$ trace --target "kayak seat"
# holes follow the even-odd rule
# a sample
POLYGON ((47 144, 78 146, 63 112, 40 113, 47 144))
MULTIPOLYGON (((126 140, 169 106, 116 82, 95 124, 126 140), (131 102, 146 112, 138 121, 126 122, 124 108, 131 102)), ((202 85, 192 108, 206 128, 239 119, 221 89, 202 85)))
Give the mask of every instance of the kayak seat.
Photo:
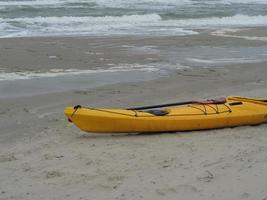
POLYGON ((156 116, 164 116, 168 114, 169 112, 165 110, 161 110, 155 109, 156 110, 151 110, 145 111, 156 116))

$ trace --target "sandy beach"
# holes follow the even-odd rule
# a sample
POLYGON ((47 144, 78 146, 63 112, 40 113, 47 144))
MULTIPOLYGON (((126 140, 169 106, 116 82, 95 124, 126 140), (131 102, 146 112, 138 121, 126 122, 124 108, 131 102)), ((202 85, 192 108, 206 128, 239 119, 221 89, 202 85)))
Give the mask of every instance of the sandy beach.
POLYGON ((77 104, 94 106, 119 108, 182 101, 186 100, 234 95, 257 97, 267 97, 267 53, 266 28, 248 28, 231 32, 215 33, 211 30, 202 30, 199 35, 172 37, 55 37, 0 39, 0 70, 8 75, 18 75, 22 72, 33 73, 45 73, 55 69, 65 70, 70 69, 88 70, 107 69, 112 66, 123 66, 128 65, 150 66, 161 69, 151 77, 142 81, 136 78, 116 83, 84 87, 69 90, 47 91, 41 94, 21 95, 14 98, 2 95, 11 88, 10 84, 21 84, 18 80, 0 80, 1 89, 0 100, 0 200, 21 199, 72 199, 115 199, 119 200, 130 199, 179 199, 186 200, 196 199, 200 200, 251 199, 263 200, 267 198, 267 125, 216 130, 175 133, 138 135, 100 135, 82 132, 67 121, 63 114, 64 107, 77 104))

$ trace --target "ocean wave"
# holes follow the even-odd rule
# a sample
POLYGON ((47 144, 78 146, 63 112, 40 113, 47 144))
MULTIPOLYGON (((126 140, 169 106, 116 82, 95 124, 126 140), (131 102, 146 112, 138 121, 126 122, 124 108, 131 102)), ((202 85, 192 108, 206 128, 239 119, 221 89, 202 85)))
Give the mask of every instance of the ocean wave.
POLYGON ((47 5, 63 4, 74 3, 85 3, 92 2, 94 1, 82 0, 26 0, 24 1, 0 1, 0 6, 26 6, 47 5))
POLYGON ((100 6, 104 7, 115 8, 143 8, 141 9, 147 8, 145 9, 154 8, 152 9, 159 8, 168 8, 186 5, 190 5, 213 4, 227 4, 225 5, 234 4, 267 4, 267 0, 211 0, 178 0, 180 1, 174 0, 141 0, 143 1, 137 0, 126 0, 128 1, 122 0, 95 0, 95 3, 100 6))
POLYGON ((259 15, 255 16, 241 15, 233 15, 235 16, 219 17, 201 18, 197 19, 193 19, 175 20, 169 20, 181 27, 194 27, 196 28, 201 27, 210 27, 231 26, 248 26, 253 25, 258 26, 267 25, 267 16, 259 15))
POLYGON ((70 16, 56 17, 37 17, 29 18, 31 17, 19 18, 0 18, 0 23, 14 23, 29 25, 46 25, 48 28, 48 25, 77 25, 86 23, 87 24, 95 24, 102 23, 102 25, 109 25, 110 27, 118 25, 128 24, 137 25, 144 25, 138 23, 147 23, 147 25, 151 24, 153 26, 158 24, 153 23, 159 23, 158 25, 165 27, 171 26, 182 27, 199 27, 208 25, 212 26, 231 25, 267 25, 267 15, 247 16, 249 15, 238 15, 223 17, 196 18, 192 19, 179 19, 163 20, 159 14, 145 14, 143 15, 129 15, 115 16, 93 17, 90 16, 86 17, 74 17, 70 16), (114 24, 110 24, 111 21, 114 24))
POLYGON ((180 28, 176 26, 172 27, 168 27, 164 26, 165 23, 162 19, 159 14, 147 14, 145 15, 128 15, 116 16, 94 17, 43 17, 4 19, 6 18, 0 18, 0 27, 9 25, 6 32, 0 32, 1 37, 12 37, 35 36, 58 35, 118 35, 146 35, 157 34, 170 35, 169 31, 177 35, 182 35, 195 34, 195 32, 190 30, 185 30, 180 28))
MULTIPOLYGON (((267 4, 267 1, 265 0, 218 0, 213 3, 229 4, 267 4)), ((212 2, 210 1, 209 1, 210 3, 212 2)))
POLYGON ((0 6, 17 6, 46 5, 60 4, 77 3, 94 3, 101 6, 110 7, 122 7, 136 5, 180 5, 194 3, 190 0, 178 0, 180 1, 174 0, 141 0, 143 1, 137 0, 127 0, 129 1, 121 0, 35 0, 15 1, 11 1, 1 0, 0 2, 0 6))
POLYGON ((122 0, 31 0, 17 1, 19 0, 12 1, 0 0, 0 6, 28 6, 45 5, 66 4, 73 3, 71 4, 80 3, 93 3, 100 6, 114 8, 137 7, 143 7, 141 6, 147 7, 152 6, 152 7, 156 6, 161 7, 169 7, 185 5, 196 4, 203 4, 201 3, 208 4, 267 4, 267 0, 212 0, 214 1, 206 0, 202 1, 198 0, 178 0, 180 1, 174 0, 141 0, 143 1, 137 0, 126 0, 128 1, 122 0))
POLYGON ((143 1, 137 0, 126 0, 128 1, 122 0, 31 0, 17 1, 19 0, 12 1, 0 0, 0 7, 4 8, 8 6, 32 6, 30 7, 39 6, 50 6, 61 5, 59 6, 71 4, 73 5, 78 4, 94 4, 101 7, 110 8, 126 8, 130 9, 134 8, 139 9, 164 9, 173 8, 179 6, 195 5, 208 4, 227 4, 225 5, 234 4, 267 4, 267 0, 212 0, 214 1, 206 0, 178 0, 180 1, 174 0, 141 0, 143 1))
POLYGON ((160 21, 161 19, 160 15, 156 14, 149 14, 145 15, 130 15, 114 16, 94 17, 89 16, 81 17, 68 16, 58 17, 41 17, 41 16, 30 18, 31 17, 19 18, 10 18, 8 19, 0 18, 0 22, 2 21, 15 22, 19 22, 31 24, 39 24, 37 23, 44 24, 42 23, 51 24, 61 24, 78 23, 82 23, 87 22, 85 23, 105 22, 114 22, 119 20, 119 22, 131 22, 129 21, 136 22, 144 22, 148 21, 152 22, 156 21, 160 21))
POLYGON ((231 27, 254 26, 263 26, 267 25, 267 16, 257 15, 259 16, 238 15, 223 17, 216 17, 192 19, 176 19, 166 20, 157 14, 146 14, 144 15, 129 15, 115 16, 93 17, 50 17, 16 18, 0 18, 0 27, 2 27, 2 31, 0 33, 0 37, 12 37, 31 36, 64 35, 183 35, 198 34, 193 29, 204 28, 231 27))
POLYGON ((174 0, 141 0, 143 1, 137 0, 126 0, 128 1, 122 0, 96 0, 95 3, 99 6, 113 8, 136 8, 149 9, 154 8, 152 9, 158 8, 162 9, 177 6, 186 5, 194 3, 193 1, 189 0, 178 0, 180 1, 174 0))

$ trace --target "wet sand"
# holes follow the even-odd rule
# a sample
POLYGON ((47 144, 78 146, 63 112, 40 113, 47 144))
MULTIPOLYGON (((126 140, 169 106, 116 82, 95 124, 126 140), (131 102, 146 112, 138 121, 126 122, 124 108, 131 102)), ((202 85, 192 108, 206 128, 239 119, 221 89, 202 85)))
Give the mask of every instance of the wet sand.
POLYGON ((0 199, 169 199, 267 199, 266 185, 267 175, 267 148, 266 125, 194 132, 123 136, 88 134, 80 131, 65 119, 63 112, 64 106, 77 104, 106 107, 126 107, 213 97, 217 96, 238 95, 261 97, 267 97, 267 62, 243 63, 228 64, 224 66, 215 64, 207 67, 202 63, 196 63, 188 68, 179 68, 178 66, 188 66, 191 62, 185 62, 166 53, 189 47, 193 48, 202 46, 230 48, 237 47, 243 48, 267 46, 264 41, 209 35, 210 31, 203 31, 201 35, 184 37, 146 38, 37 38, 1 39, 0 68, 6 72, 27 71, 45 71, 56 68, 65 69, 74 68, 89 69, 106 68, 110 63, 119 64, 163 64, 171 68, 169 75, 154 80, 141 82, 119 83, 100 87, 77 89, 64 92, 4 99, 0 99, 0 180, 0 199), (140 47, 137 49, 128 46, 140 47))

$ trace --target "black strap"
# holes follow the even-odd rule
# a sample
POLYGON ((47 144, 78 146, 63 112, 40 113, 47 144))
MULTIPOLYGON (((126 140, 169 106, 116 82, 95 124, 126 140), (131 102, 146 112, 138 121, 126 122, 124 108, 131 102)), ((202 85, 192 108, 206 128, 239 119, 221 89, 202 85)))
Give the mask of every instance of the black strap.
POLYGON ((74 107, 74 111, 71 116, 72 118, 76 112, 79 108, 83 108, 82 107, 81 105, 77 105, 75 106, 74 107))
POLYGON ((143 110, 155 108, 159 108, 166 107, 175 106, 184 105, 191 104, 194 102, 190 101, 185 101, 187 102, 181 102, 173 103, 165 104, 155 105, 149 106, 137 107, 127 108, 127 110, 143 110))

